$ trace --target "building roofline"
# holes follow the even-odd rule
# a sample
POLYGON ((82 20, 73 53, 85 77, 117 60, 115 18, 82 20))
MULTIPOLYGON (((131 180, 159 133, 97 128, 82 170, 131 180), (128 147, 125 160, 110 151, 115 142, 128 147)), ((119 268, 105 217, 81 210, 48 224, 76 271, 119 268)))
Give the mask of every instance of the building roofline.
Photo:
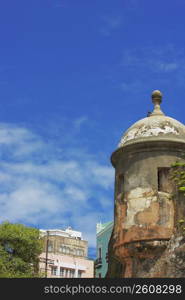
POLYGON ((104 233, 105 232, 112 227, 112 229, 114 225, 114 221, 110 221, 109 224, 97 233, 96 234, 97 237, 104 233))

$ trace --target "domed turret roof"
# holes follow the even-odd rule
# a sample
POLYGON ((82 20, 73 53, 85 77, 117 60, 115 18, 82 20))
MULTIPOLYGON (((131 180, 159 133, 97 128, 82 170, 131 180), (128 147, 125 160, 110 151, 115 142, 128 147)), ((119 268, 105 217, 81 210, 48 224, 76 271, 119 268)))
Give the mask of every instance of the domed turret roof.
POLYGON ((164 115, 160 108, 160 104, 162 99, 162 93, 157 90, 152 93, 152 101, 154 104, 154 111, 147 117, 138 121, 134 124, 124 133, 118 146, 118 148, 131 144, 141 142, 147 141, 152 140, 150 141, 167 140, 181 142, 185 143, 185 126, 178 121, 170 117, 164 115))

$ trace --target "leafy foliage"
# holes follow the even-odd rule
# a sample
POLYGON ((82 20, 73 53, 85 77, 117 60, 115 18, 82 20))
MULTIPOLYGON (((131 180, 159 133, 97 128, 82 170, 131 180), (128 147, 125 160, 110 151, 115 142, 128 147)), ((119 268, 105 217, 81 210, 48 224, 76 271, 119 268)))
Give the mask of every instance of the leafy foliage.
POLYGON ((34 228, 25 226, 21 224, 12 224, 8 222, 3 222, 0 226, 0 277, 39 277, 38 265, 39 261, 39 256, 42 250, 42 242, 39 237, 39 230, 34 228))
MULTIPOLYGON (((183 195, 185 195, 185 163, 180 161, 176 161, 171 167, 171 178, 173 179, 176 186, 179 192, 183 192, 183 195)), ((184 235, 185 235, 185 223, 184 216, 183 216, 178 220, 177 224, 177 228, 180 233, 184 235)))
POLYGON ((185 192, 185 163, 178 161, 173 164, 172 165, 171 177, 174 181, 177 187, 180 192, 185 192))

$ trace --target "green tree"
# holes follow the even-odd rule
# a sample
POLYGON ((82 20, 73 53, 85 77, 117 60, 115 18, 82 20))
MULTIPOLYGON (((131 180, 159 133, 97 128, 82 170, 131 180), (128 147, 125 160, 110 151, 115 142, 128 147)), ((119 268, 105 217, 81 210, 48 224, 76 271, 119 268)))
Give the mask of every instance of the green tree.
POLYGON ((176 161, 173 165, 172 163, 171 177, 174 181, 177 187, 180 192, 185 192, 185 163, 180 161, 176 161))
POLYGON ((13 278, 30 277, 40 277, 39 270, 39 256, 42 251, 42 242, 39 236, 39 230, 35 228, 30 227, 20 224, 14 224, 7 222, 3 222, 0 226, 0 277, 9 277, 13 278))
POLYGON ((176 224, 178 232, 184 235, 185 235, 185 208, 184 204, 185 188, 185 164, 183 161, 177 160, 171 167, 171 179, 174 181, 176 189, 175 195, 174 195, 176 199, 178 202, 178 204, 176 204, 176 208, 175 208, 177 216, 177 221, 176 219, 177 224, 176 224))

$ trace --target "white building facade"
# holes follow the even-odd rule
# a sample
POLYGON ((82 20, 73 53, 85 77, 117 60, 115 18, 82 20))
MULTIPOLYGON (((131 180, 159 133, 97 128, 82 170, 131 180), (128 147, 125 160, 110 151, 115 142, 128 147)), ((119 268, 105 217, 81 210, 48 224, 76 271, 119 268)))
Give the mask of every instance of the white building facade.
POLYGON ((88 245, 87 241, 83 240, 81 232, 75 231, 70 228, 65 229, 67 230, 54 229, 48 230, 40 230, 41 237, 44 239, 44 250, 40 256, 40 271, 45 274, 45 277, 70 278, 94 278, 94 261, 87 258, 88 249, 88 245))

